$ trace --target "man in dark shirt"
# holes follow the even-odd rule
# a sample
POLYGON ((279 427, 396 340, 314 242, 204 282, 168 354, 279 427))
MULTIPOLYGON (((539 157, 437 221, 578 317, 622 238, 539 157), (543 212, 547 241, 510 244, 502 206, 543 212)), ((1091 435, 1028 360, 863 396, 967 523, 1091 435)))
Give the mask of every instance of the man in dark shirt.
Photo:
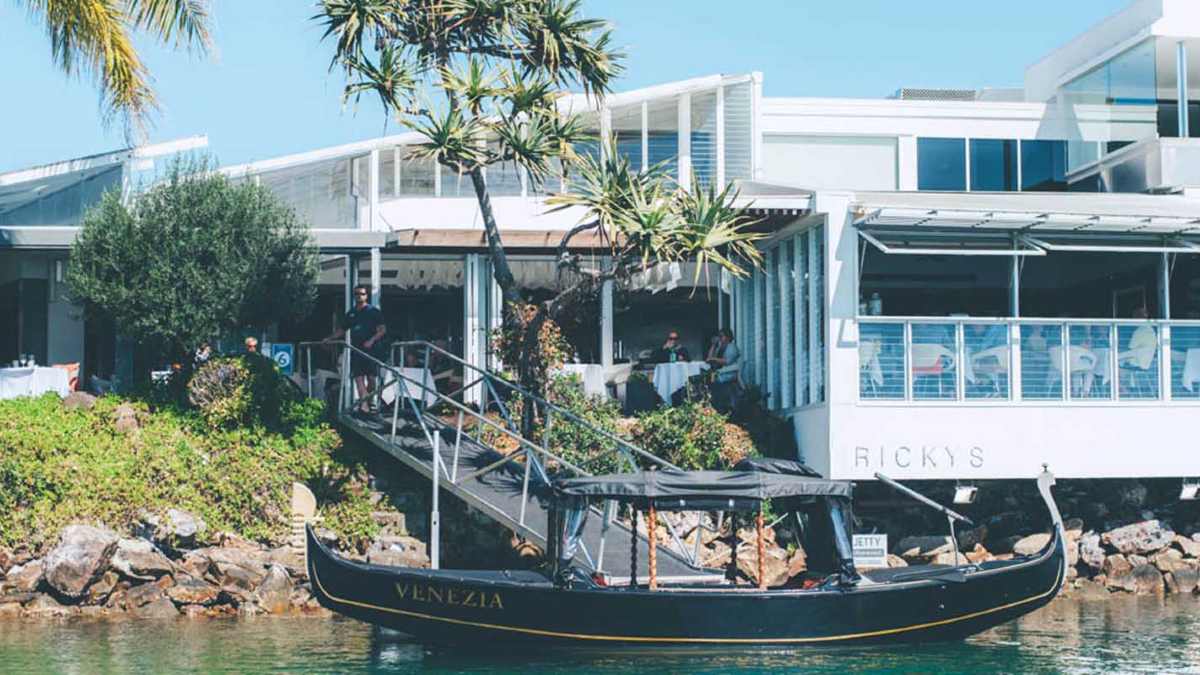
POLYGON ((370 406, 366 396, 375 386, 377 367, 373 361, 358 350, 380 359, 378 348, 386 331, 386 327, 381 309, 368 304, 369 292, 365 285, 357 285, 354 289, 354 305, 343 318, 341 327, 325 340, 330 341, 340 339, 349 331, 351 345, 358 349, 351 354, 351 376, 355 378, 356 387, 360 401, 359 408, 360 412, 369 412, 370 406))

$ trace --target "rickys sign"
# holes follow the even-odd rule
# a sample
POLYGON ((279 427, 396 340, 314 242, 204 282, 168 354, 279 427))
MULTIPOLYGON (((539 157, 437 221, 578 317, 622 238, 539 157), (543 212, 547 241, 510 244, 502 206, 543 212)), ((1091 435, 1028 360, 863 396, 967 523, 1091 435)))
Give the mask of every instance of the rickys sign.
POLYGON ((907 470, 924 472, 961 471, 965 469, 981 470, 985 465, 985 451, 979 446, 921 445, 898 445, 854 446, 852 467, 854 471, 870 471, 907 470))

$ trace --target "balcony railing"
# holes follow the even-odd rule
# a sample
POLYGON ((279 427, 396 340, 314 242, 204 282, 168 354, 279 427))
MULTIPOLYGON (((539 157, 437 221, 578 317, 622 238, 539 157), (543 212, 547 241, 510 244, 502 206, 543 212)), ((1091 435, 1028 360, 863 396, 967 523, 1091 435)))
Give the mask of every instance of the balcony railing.
POLYGON ((965 319, 859 317, 859 397, 865 401, 1023 401, 1034 402, 1185 401, 1200 402, 1200 322, 1118 320, 965 319))

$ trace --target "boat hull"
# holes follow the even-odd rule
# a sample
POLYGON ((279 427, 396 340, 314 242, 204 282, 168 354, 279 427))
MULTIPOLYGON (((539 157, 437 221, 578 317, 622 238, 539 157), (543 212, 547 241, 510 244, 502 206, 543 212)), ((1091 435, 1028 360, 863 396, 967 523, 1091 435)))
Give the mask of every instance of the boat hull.
POLYGON ((1034 611, 1054 599, 1063 584, 1066 556, 1061 530, 1057 527, 1048 546, 1035 556, 973 568, 944 568, 893 574, 888 581, 828 589, 755 591, 729 588, 698 590, 603 588, 556 588, 532 573, 478 573, 383 567, 349 561, 334 555, 308 532, 308 565, 314 596, 326 607, 341 614, 413 635, 422 641, 495 647, 499 642, 610 645, 760 644, 819 645, 958 640, 1034 611))

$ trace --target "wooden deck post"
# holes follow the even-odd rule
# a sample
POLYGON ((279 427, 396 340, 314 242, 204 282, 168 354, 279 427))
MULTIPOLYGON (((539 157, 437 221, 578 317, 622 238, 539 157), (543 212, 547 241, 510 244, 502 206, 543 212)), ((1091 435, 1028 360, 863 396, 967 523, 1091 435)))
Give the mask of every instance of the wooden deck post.
POLYGON ((764 520, 762 503, 760 500, 760 507, 758 512, 756 521, 757 539, 757 566, 758 586, 759 590, 767 590, 767 584, 765 574, 765 553, 764 530, 764 520))
POLYGON ((649 575, 649 590, 657 590, 658 585, 657 581, 656 558, 656 523, 657 517, 656 510, 652 501, 648 510, 648 520, 647 524, 648 532, 648 541, 649 555, 648 559, 649 575))

